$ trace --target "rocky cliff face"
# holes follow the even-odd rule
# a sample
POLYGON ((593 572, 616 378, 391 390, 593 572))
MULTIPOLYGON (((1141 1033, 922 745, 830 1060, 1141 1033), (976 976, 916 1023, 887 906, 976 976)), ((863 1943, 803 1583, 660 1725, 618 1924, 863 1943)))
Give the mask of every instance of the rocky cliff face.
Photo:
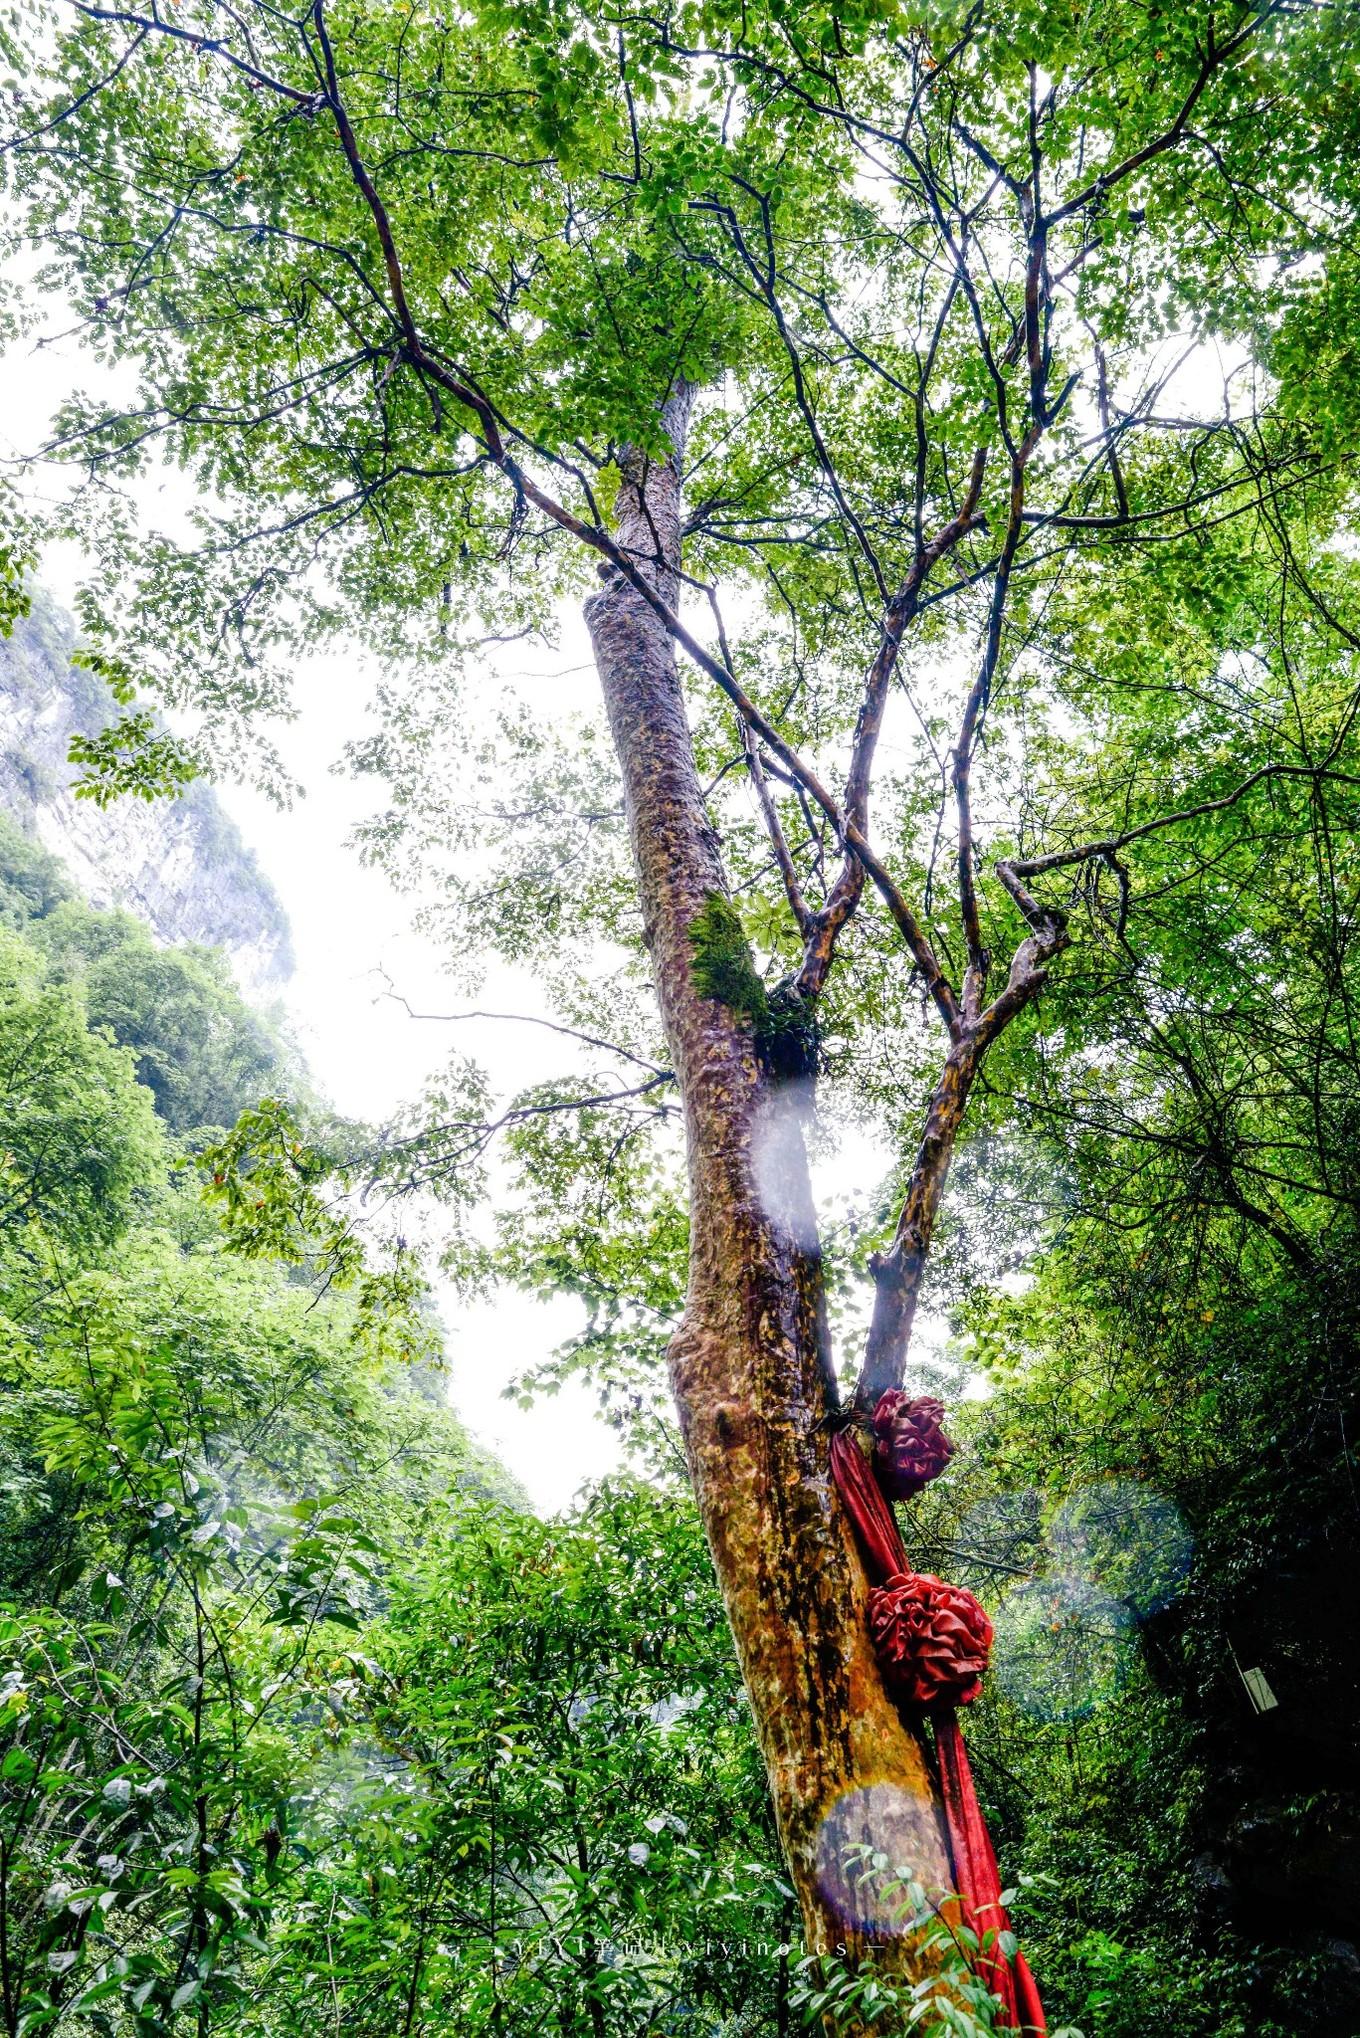
POLYGON ((140 917, 160 942, 197 942, 226 949, 244 993, 258 999, 277 992, 294 968, 287 918, 271 887, 209 787, 196 783, 177 801, 121 800, 105 808, 72 796, 67 750, 73 732, 93 733, 115 718, 117 711, 103 682, 69 664, 75 636, 72 620, 40 596, 30 613, 0 645, 0 805, 61 860, 74 883, 95 907, 123 906, 140 917))

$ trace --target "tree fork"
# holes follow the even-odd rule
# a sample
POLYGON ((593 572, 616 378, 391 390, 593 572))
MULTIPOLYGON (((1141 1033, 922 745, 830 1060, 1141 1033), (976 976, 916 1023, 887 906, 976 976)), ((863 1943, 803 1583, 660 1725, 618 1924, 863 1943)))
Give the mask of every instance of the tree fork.
MULTIPOLYGON (((828 1473, 828 1442, 835 1405, 815 1222, 797 1092, 761 1069, 749 1019, 695 987, 691 928, 710 898, 727 891, 717 838, 705 812, 671 634, 625 576, 613 572, 585 608, 620 768, 656 988, 685 1116, 691 1208, 689 1285, 683 1319, 670 1348, 670 1371, 693 1484, 736 1643, 769 1778, 775 1817, 811 1948, 820 1951, 878 1943, 893 1966, 914 1966, 913 1936, 850 1871, 848 1850, 868 1844, 938 1895, 951 1881, 934 1788, 921 1745, 886 1692, 867 1632, 865 1575, 828 1473)), ((666 461, 629 460, 619 496, 618 540, 670 596, 678 587, 681 522, 680 471, 691 392, 677 389, 662 413, 673 451, 666 461)))

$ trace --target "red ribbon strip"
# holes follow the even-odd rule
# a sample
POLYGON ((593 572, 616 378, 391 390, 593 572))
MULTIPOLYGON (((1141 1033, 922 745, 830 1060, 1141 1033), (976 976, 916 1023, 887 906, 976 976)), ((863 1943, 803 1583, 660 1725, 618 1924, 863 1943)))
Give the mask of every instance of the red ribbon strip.
POLYGON ((977 1799, 956 1709, 977 1695, 992 1637, 991 1623, 971 1593, 911 1571, 892 1508, 849 1429, 832 1438, 830 1458, 833 1477, 861 1545, 871 1579, 870 1622, 886 1681, 902 1703, 928 1709, 934 1729, 945 1825, 954 1879, 967 1927, 980 1939, 976 1968, 1002 2006, 1010 2027, 1030 2038, 1046 2038, 1047 2025, 1035 1981, 1022 1953, 1007 1959, 998 1938, 1012 1929, 1004 1906, 996 1858, 977 1799))

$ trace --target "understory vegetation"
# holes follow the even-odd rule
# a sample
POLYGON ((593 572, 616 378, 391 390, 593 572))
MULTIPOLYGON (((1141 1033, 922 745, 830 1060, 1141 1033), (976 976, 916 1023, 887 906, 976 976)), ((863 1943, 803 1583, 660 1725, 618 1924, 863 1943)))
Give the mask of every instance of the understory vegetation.
MULTIPOLYGON (((241 1254, 204 1196, 225 1113, 296 1062, 242 1005, 216 956, 154 948, 134 922, 82 906, 38 846, 4 829, 0 1074, 5 1096, 0 1691, 0 1999, 8 2031, 562 2033, 786 2033, 836 1993, 803 1953, 721 1602, 655 1397, 620 1391, 651 1363, 622 1318, 662 1297, 684 1245, 655 1208, 647 1256, 620 1237, 588 1264, 569 1250, 569 1182, 595 1178, 602 1113, 583 1112, 544 1149, 541 1119, 520 1133, 521 1207, 538 1208, 539 1276, 614 1289, 614 1330, 586 1330, 650 1482, 606 1485, 546 1524, 443 1406, 436 1323, 422 1310, 378 1339, 349 1292, 315 1292, 315 1268, 241 1254)), ((1355 1311, 1349 1222, 1327 1222, 1297 1266, 1205 1191, 1192 1122, 1148 1169, 1125 1144, 1015 1131, 1015 1099, 993 1102, 1015 1187, 1045 1178, 1059 1242, 1041 1258, 964 1162, 951 1240, 997 1276, 953 1292, 954 1337, 932 1386, 985 1370, 990 1391, 956 1411, 957 1463, 907 1517, 917 1560, 972 1585, 998 1619, 998 1668, 968 1730, 981 1791, 1053 2019, 1113 2038, 1342 2033, 1353 2012, 1355 1652, 1335 1592, 1357 1556, 1347 1443, 1355 1311), (1260 1668, 1280 1704, 1257 1716, 1240 1672, 1260 1668)), ((886 1986, 868 2007, 869 2029, 891 2031, 901 2000, 886 1986)), ((1349 1125, 1339 1125, 1327 1166, 1344 1173, 1349 1125)), ((1226 1056, 1236 1014, 1225 1005, 1214 1036, 1226 1056)), ((644 1223, 635 1180, 614 1185, 644 1223)))

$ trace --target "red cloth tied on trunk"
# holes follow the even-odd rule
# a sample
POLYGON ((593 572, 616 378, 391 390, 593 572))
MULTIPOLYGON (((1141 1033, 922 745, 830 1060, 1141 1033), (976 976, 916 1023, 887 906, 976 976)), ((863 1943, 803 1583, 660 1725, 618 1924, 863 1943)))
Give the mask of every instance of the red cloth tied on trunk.
POLYGON ((840 1496, 851 1518, 870 1573, 869 1623, 886 1682, 900 1701, 929 1711, 934 1731, 945 1826, 955 1884, 966 1924, 979 1940, 975 1968, 1002 2007, 1010 2027, 1027 2038, 1046 2038, 1047 2023, 1033 1975, 1019 1950, 1007 1959, 998 1936, 1010 1932, 995 1855, 976 1796, 956 1707, 977 1697, 990 1652, 993 1627, 974 1595, 927 1575, 911 1572, 891 1504, 850 1432, 843 1429, 831 1439, 831 1468, 840 1496))
POLYGON ((1013 1929, 1001 1901, 1002 1890, 996 1857, 977 1801, 965 1745, 955 1710, 949 1707, 932 1714, 945 1818, 954 1872, 967 1923, 978 1938, 977 1970, 1004 2009, 1011 2025, 1026 2038, 1045 2038, 1047 2025, 1037 1985, 1025 1958, 1018 1948, 1008 1961, 995 1936, 1013 1929))
POLYGON ((881 1396, 870 1421, 875 1440, 874 1467, 884 1490, 895 1499, 909 1499, 943 1471, 954 1453, 955 1447, 943 1430, 945 1406, 932 1396, 909 1397, 901 1390, 889 1389, 881 1396))

